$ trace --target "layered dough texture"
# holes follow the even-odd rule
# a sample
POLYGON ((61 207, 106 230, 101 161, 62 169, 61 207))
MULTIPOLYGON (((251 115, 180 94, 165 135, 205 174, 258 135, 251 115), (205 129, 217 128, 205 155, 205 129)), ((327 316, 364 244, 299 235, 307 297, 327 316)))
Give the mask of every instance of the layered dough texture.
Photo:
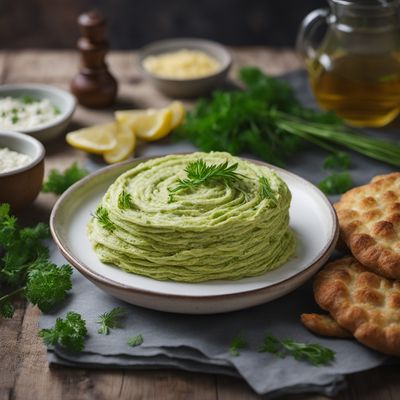
POLYGON ((272 170, 234 157, 227 153, 214 152, 164 156, 142 163, 123 174, 110 186, 99 205, 110 223, 107 228, 95 216, 88 222, 88 235, 95 251, 102 262, 112 264, 127 271, 156 279, 186 282, 198 282, 219 279, 234 280, 262 274, 281 265, 293 254, 295 247, 295 238, 289 227, 289 210, 291 195, 287 185, 272 170), (238 163, 237 172, 243 176, 232 186, 216 181, 175 193, 171 202, 168 188, 176 187, 179 179, 186 179, 185 168, 189 162, 203 159, 208 164, 220 164, 228 161, 229 165, 238 163), (261 197, 259 177, 265 177, 274 193, 275 201, 261 197), (130 197, 129 207, 121 208, 119 202, 122 191, 130 197))

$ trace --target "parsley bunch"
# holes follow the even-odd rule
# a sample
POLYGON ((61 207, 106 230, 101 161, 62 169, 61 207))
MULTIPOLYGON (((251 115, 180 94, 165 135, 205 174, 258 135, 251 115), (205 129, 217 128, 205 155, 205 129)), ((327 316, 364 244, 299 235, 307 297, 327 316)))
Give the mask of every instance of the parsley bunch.
POLYGON ((203 151, 220 150, 234 154, 250 152, 264 160, 280 166, 306 142, 311 143, 331 152, 337 152, 336 146, 344 147, 360 153, 364 155, 400 167, 400 145, 395 142, 371 138, 365 135, 358 134, 344 125, 341 119, 332 113, 315 111, 303 107, 297 99, 292 87, 286 82, 263 74, 258 68, 246 67, 240 70, 239 78, 245 86, 244 90, 218 91, 213 92, 211 99, 200 99, 186 116, 184 122, 177 130, 178 137, 188 139, 203 151))
POLYGON ((18 224, 17 219, 11 215, 9 204, 0 204, 0 317, 11 318, 15 312, 11 301, 18 295, 23 295, 27 300, 36 305, 44 312, 48 311, 56 304, 64 299, 67 291, 71 289, 71 282, 72 268, 68 265, 57 266, 48 260, 48 250, 42 241, 50 236, 48 228, 45 224, 40 223, 33 227, 21 228, 18 224))

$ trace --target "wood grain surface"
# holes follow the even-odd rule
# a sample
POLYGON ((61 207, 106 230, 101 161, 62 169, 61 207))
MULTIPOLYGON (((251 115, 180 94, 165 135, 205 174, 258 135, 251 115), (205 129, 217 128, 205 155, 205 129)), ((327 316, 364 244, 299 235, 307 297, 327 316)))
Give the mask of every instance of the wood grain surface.
MULTIPOLYGON (((133 371, 101 370, 59 367, 49 369, 46 359, 46 350, 37 335, 39 310, 21 301, 18 305, 14 318, 10 320, 0 320, 0 400, 62 399, 81 400, 125 399, 208 400, 247 400, 260 398, 241 380, 226 377, 169 370, 147 371, 133 371)), ((69 51, 25 51, 17 52, 0 52, 0 79, 2 83, 21 82, 43 82, 66 88, 78 65, 77 53, 69 51)), ((108 58, 110 67, 120 82, 120 93, 117 107, 130 105, 136 107, 159 106, 166 104, 169 100, 158 93, 142 79, 136 66, 134 53, 114 52, 108 58)), ((388 366, 352 375, 347 378, 348 388, 338 395, 335 399, 358 400, 391 400, 400 399, 400 366, 388 366)), ((280 74, 300 67, 301 63, 291 50, 274 50, 262 48, 232 49, 236 67, 245 64, 256 65, 273 74, 280 74)), ((54 167, 62 169, 74 161, 82 160, 85 155, 68 147, 62 138, 46 145, 46 171, 54 167)), ((20 215, 25 222, 47 221, 56 197, 51 194, 41 194, 34 204, 20 215)), ((112 116, 112 110, 94 111, 78 107, 70 129, 110 120, 112 116)), ((317 394, 283 396, 285 400, 320 400, 328 398, 317 394)))

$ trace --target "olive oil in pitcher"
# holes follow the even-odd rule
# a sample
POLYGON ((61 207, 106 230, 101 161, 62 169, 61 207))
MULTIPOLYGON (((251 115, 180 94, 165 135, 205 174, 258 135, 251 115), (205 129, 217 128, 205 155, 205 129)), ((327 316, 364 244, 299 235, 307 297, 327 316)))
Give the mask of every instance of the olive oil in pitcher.
POLYGON ((324 109, 334 111, 351 125, 377 127, 383 126, 391 122, 400 112, 400 0, 328 0, 329 8, 314 10, 302 21, 297 40, 297 49, 305 60, 311 87, 317 102, 324 109), (324 35, 318 34, 324 26, 324 35))
POLYGON ((308 68, 310 83, 316 99, 321 108, 334 111, 351 125, 376 127, 385 125, 394 119, 399 112, 400 100, 400 57, 392 54, 376 55, 363 55, 351 54, 340 57, 331 56, 328 69, 317 59, 309 63, 308 68))

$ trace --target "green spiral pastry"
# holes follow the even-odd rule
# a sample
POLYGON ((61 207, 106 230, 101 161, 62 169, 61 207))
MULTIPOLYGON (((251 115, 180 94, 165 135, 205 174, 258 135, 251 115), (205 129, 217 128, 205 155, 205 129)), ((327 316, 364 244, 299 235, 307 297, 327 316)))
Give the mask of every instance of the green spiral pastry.
POLYGON ((286 261, 293 254, 295 247, 295 238, 289 227, 289 210, 291 194, 286 184, 271 169, 251 163, 221 152, 199 153, 184 155, 169 155, 142 163, 121 175, 109 188, 88 224, 88 235, 95 251, 102 262, 112 264, 127 271, 156 279, 186 282, 198 282, 219 279, 234 280, 259 275, 276 268, 286 261), (189 163, 200 160, 207 165, 236 164, 237 179, 232 182, 215 179, 177 191, 171 197, 171 190, 188 177, 185 171, 189 163))

